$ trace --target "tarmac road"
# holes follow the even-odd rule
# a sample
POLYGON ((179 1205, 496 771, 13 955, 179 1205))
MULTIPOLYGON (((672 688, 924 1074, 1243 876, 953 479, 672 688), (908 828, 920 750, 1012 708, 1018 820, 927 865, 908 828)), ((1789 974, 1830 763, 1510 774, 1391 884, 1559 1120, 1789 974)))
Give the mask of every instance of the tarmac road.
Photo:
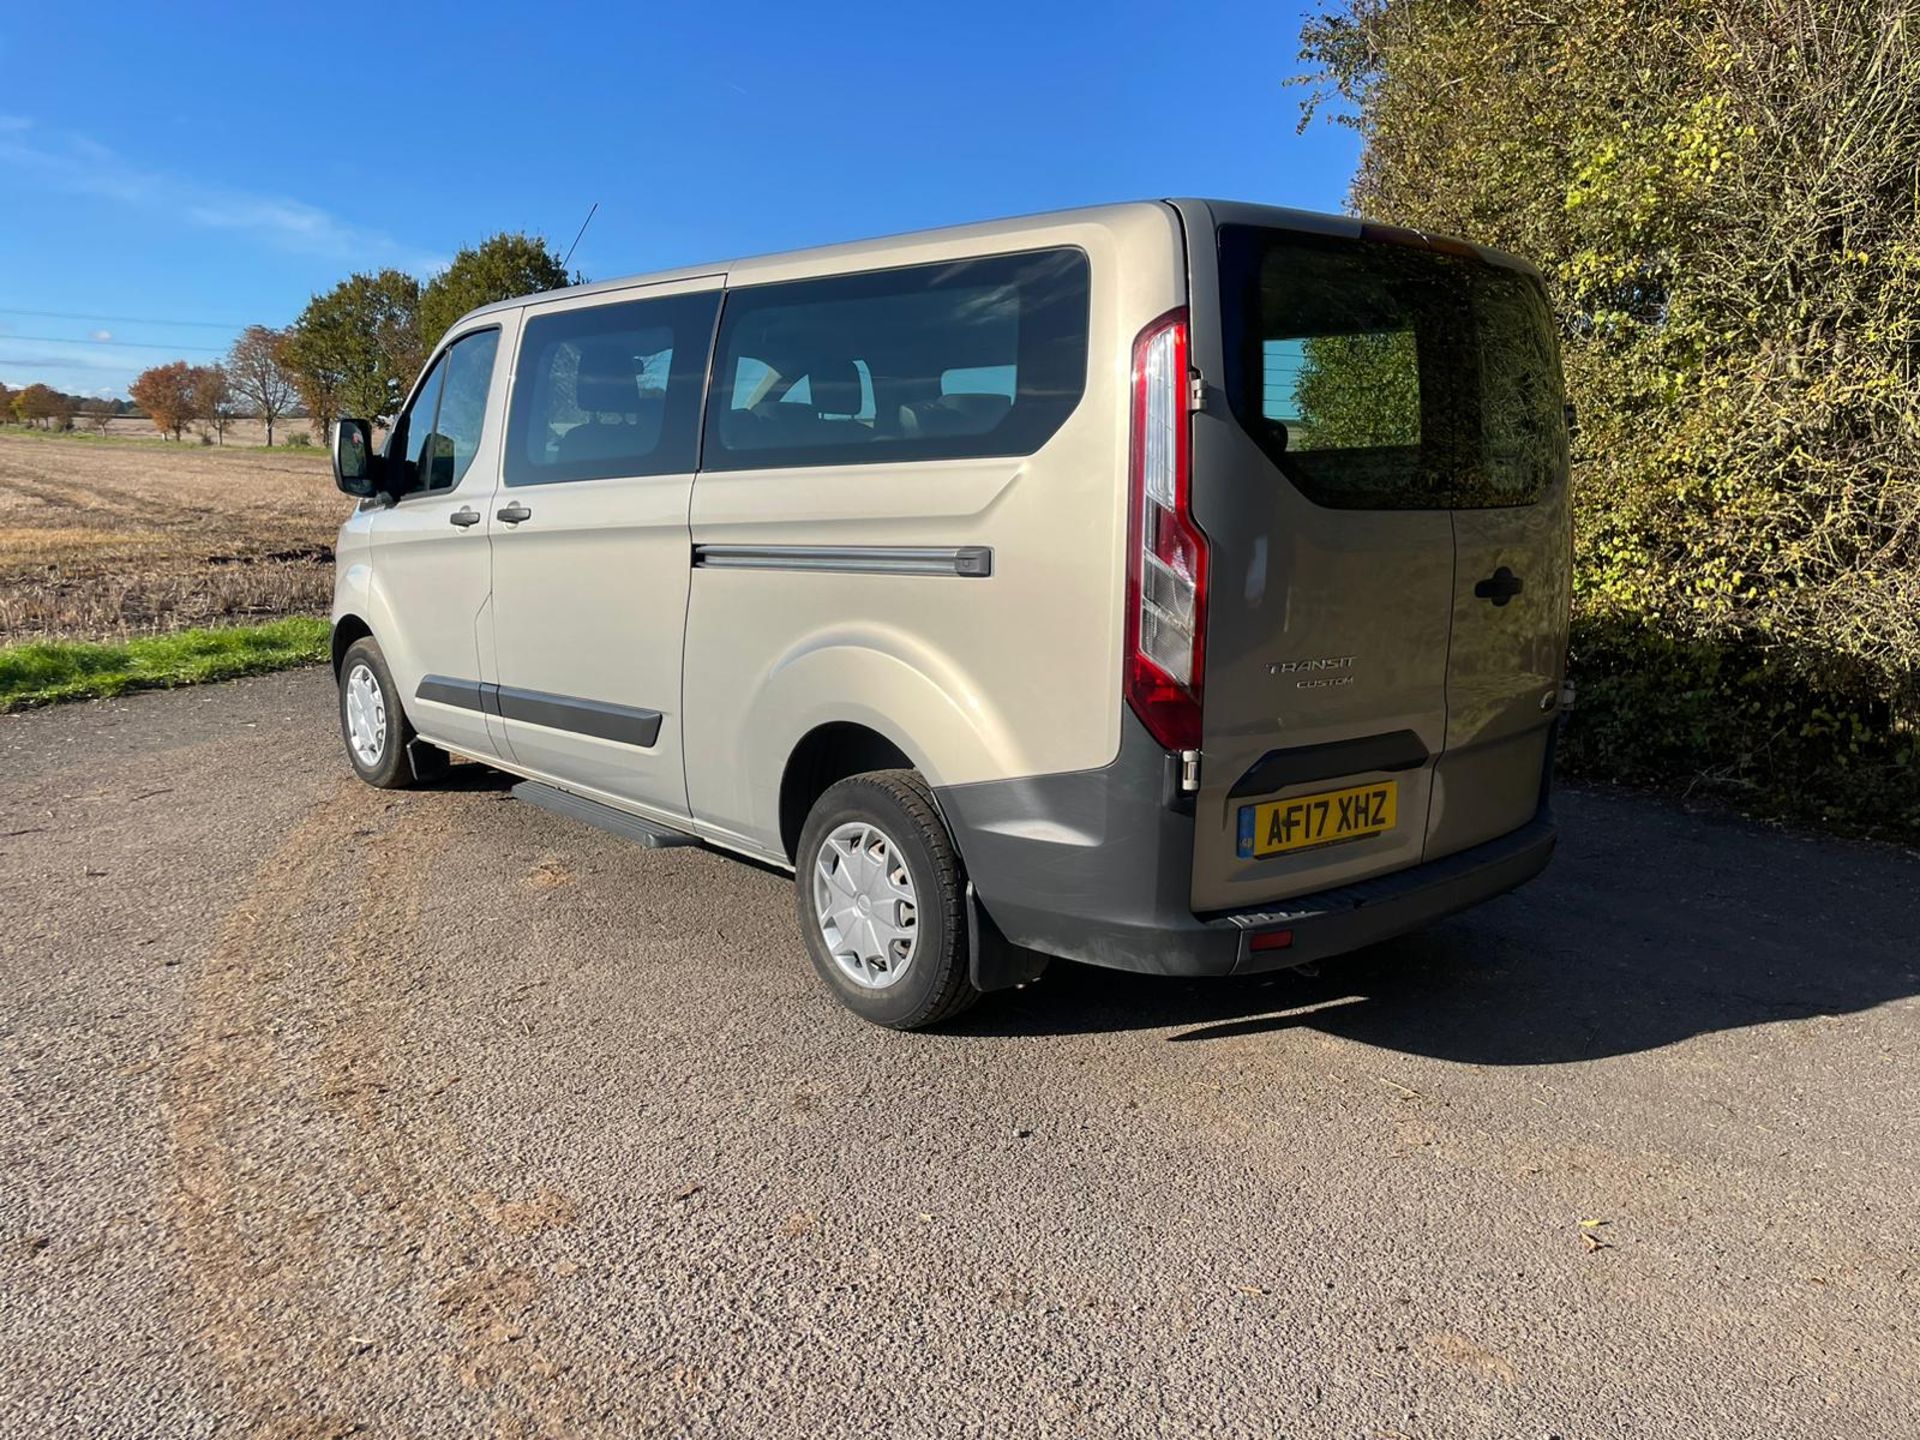
POLYGON ((1563 851, 1541 882, 1430 932, 1303 975, 1202 984, 1065 968, 938 1035, 902 1036, 863 1026, 830 1003, 804 961, 785 878, 698 849, 651 852, 507 799, 502 777, 462 766, 447 789, 393 797, 358 786, 338 750, 329 676, 308 672, 0 719, 0 1047, 0 1430, 10 1435, 652 1434, 714 1436, 1912 1436, 1920 1433, 1920 939, 1920 858, 1885 848, 1797 837, 1608 792, 1565 791, 1563 851))

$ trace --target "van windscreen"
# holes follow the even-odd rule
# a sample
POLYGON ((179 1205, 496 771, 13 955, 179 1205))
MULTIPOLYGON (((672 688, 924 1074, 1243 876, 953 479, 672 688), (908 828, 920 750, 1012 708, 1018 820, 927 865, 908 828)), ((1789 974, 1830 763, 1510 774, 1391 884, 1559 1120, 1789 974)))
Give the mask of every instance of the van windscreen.
POLYGON ((1551 318, 1537 282, 1520 271, 1419 246, 1299 234, 1248 226, 1221 226, 1219 236, 1227 388, 1236 418, 1292 483, 1317 504, 1340 508, 1473 508, 1524 505, 1538 500, 1563 465, 1566 445, 1557 353, 1551 318))

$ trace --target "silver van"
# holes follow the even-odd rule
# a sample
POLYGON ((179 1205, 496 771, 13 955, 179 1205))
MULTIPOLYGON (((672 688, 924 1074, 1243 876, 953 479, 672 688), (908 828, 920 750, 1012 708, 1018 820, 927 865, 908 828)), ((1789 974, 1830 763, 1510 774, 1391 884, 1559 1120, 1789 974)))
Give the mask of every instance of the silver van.
POLYGON ((1033 980, 1051 957, 1158 974, 1230 975, 1298 965, 1409 930, 1518 885, 1544 868, 1555 839, 1546 799, 1568 631, 1570 534, 1566 424, 1553 323, 1536 273, 1522 262, 1458 240, 1292 210, 1186 199, 1079 210, 693 268, 512 300, 468 314, 444 337, 376 455, 366 421, 342 420, 333 443, 337 483, 362 502, 339 533, 333 647, 347 755, 368 783, 393 787, 432 777, 452 753, 522 776, 520 797, 653 845, 701 843, 793 871, 803 939, 824 982, 861 1017, 902 1029, 942 1022, 988 991, 1033 980))

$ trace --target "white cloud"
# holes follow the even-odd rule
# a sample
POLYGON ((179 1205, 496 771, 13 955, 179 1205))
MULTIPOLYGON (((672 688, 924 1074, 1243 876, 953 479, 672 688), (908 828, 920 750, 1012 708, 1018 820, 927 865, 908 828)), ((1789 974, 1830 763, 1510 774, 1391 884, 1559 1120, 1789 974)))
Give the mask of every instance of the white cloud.
POLYGON ((97 342, 107 342, 112 340, 113 336, 111 331, 106 329, 98 329, 91 332, 91 339, 97 342))
POLYGON ((27 117, 0 115, 0 166, 33 176, 52 189, 106 199, 134 209, 178 217, 197 227, 247 234, 281 249, 335 259, 358 266, 393 265, 425 276, 447 264, 444 257, 409 248, 382 231, 359 225, 310 204, 287 197, 244 191, 161 172, 133 163, 105 145, 79 134, 50 135, 43 131, 28 139, 34 123, 27 117))

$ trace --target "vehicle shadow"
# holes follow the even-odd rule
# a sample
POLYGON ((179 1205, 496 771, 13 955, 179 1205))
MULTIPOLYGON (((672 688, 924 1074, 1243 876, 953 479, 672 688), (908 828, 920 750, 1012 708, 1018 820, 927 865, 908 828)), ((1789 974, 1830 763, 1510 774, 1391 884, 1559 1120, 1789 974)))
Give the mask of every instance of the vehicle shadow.
POLYGON ((1211 981, 1149 977, 1056 963, 1039 985, 988 1001, 954 1028, 973 1034, 1034 1035, 1168 1028, 1173 1043, 1201 1043, 1302 1027, 1392 1050, 1482 1065, 1556 1064, 1651 1050, 1703 1033, 1812 1016, 1855 1012, 1920 993, 1920 856, 1891 848, 1786 833, 1624 794, 1572 789, 1558 800, 1562 845, 1548 873, 1523 890, 1420 933, 1322 964, 1319 971, 1211 981))
POLYGON ((446 769, 421 785, 422 790, 462 793, 495 792, 505 797, 517 781, 517 777, 505 771, 496 769, 481 762, 456 757, 446 769))

